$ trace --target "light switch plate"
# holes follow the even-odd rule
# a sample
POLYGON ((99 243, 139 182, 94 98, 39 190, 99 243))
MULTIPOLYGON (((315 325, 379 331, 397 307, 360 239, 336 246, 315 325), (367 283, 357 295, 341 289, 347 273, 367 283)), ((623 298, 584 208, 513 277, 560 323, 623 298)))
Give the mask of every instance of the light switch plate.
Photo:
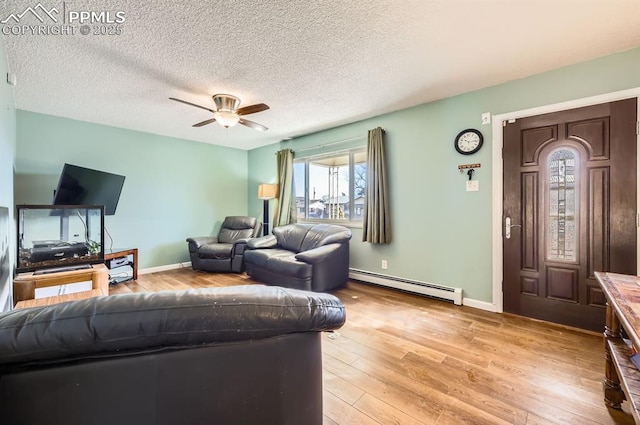
POLYGON ((479 191, 479 181, 477 180, 473 180, 469 181, 466 181, 466 191, 470 192, 471 191, 479 191))
POLYGON ((490 124, 491 122, 491 116, 490 112, 486 112, 481 115, 481 121, 483 125, 490 124))

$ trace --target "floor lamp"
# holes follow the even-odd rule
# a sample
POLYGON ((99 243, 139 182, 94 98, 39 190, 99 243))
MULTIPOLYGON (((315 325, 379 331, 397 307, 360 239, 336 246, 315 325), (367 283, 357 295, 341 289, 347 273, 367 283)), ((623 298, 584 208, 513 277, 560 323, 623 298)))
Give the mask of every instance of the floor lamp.
POLYGON ((274 184, 259 184, 258 191, 258 198, 263 200, 263 235, 269 235, 269 200, 276 197, 278 185, 274 184))

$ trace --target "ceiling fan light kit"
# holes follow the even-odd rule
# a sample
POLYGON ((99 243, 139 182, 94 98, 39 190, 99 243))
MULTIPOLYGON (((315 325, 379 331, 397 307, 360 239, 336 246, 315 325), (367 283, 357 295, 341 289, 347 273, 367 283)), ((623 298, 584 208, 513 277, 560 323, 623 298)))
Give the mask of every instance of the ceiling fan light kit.
POLYGON ((269 128, 260 124, 242 118, 243 115, 247 115, 263 111, 269 109, 269 106, 263 103, 247 106, 239 109, 240 99, 235 96, 227 94, 217 94, 212 96, 215 106, 215 110, 199 105, 172 97, 168 99, 209 111, 213 114, 213 118, 194 124, 193 127, 201 127, 217 121, 222 126, 226 128, 232 127, 239 123, 245 126, 261 131, 265 131, 269 128))
POLYGON ((239 122, 240 118, 238 114, 228 111, 219 111, 213 113, 214 118, 216 119, 219 124, 226 128, 235 126, 239 122))

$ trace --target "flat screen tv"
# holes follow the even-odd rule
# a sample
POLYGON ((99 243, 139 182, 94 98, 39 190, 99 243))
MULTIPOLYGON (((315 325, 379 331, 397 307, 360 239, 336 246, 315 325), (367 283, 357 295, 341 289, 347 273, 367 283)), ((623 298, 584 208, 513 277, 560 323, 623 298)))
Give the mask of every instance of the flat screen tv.
POLYGON ((124 182, 125 176, 110 173, 92 169, 70 164, 65 164, 58 182, 56 190, 54 194, 53 205, 105 205, 105 215, 114 215, 119 199, 124 182))

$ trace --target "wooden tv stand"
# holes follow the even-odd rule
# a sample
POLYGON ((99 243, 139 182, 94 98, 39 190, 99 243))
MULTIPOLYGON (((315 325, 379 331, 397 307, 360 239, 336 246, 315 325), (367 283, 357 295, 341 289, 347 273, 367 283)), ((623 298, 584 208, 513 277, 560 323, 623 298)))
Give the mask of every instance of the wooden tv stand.
POLYGON ((595 272, 596 277, 605 294, 607 302, 606 324, 604 333, 605 343, 605 378, 603 384, 605 402, 608 406, 619 409, 625 399, 629 402, 631 412, 636 423, 640 423, 640 370, 631 362, 632 346, 640 351, 640 277, 635 276, 611 273, 595 272), (621 333, 622 328, 626 336, 621 333))
POLYGON ((36 275, 31 272, 18 274, 14 280, 13 287, 13 296, 16 307, 22 307, 38 305, 45 305, 55 303, 55 300, 48 300, 48 298, 59 298, 61 302, 66 300, 64 296, 35 299, 35 292, 36 288, 41 288, 88 281, 92 281, 92 290, 88 291, 82 291, 75 294, 69 294, 69 299, 77 299, 103 295, 108 295, 108 270, 104 264, 96 264, 86 269, 75 270, 36 275), (25 304, 17 305, 26 300, 33 300, 33 302, 25 304))

